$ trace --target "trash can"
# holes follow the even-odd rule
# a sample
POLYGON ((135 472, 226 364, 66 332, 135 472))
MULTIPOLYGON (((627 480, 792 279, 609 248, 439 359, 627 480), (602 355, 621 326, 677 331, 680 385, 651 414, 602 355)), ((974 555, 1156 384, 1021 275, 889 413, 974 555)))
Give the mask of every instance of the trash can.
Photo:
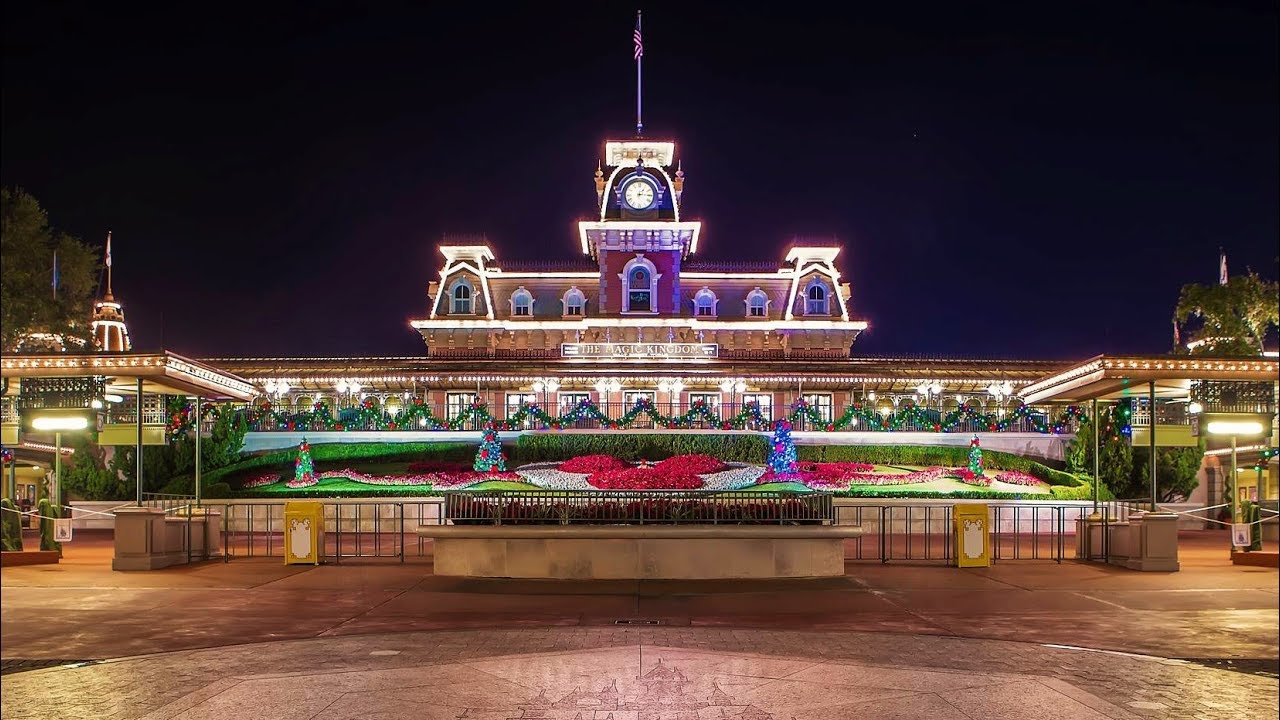
POLYGON ((984 504, 956 504, 953 508, 954 555, 957 567, 986 567, 990 565, 990 523, 988 506, 984 504))
POLYGON ((320 564, 324 539, 324 516, 322 503, 313 501, 291 501, 285 503, 284 526, 285 564, 320 564))

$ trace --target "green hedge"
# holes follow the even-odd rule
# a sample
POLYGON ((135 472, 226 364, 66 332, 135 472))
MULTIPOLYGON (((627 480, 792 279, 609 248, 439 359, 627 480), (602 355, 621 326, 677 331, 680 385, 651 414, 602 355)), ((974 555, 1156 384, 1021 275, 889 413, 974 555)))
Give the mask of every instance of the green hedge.
MULTIPOLYGON (((361 459, 377 459, 383 461, 413 461, 426 459, 471 462, 476 451, 476 444, 462 442, 450 443, 419 443, 344 443, 311 445, 312 458, 318 469, 320 464, 361 459)), ((283 473, 287 471, 291 472, 297 455, 297 449, 291 447, 248 457, 236 463, 204 473, 202 479, 206 487, 221 482, 229 483, 248 471, 275 466, 283 473)))
POLYGON ((765 435, 737 434, 710 434, 704 435, 673 433, 651 434, 611 433, 591 434, 528 434, 520 436, 514 457, 518 463, 564 460, 577 456, 597 454, 609 454, 624 460, 660 460, 683 454, 708 454, 723 460, 761 464, 765 462, 770 440, 765 435))
POLYGON ((1038 462, 1032 462, 1026 472, 1040 480, 1052 486, 1074 487, 1085 481, 1074 474, 1048 467, 1038 462))
POLYGON ((1049 500, 1049 496, 1042 493, 1017 493, 978 489, 949 492, 935 491, 894 491, 888 485, 874 488, 858 488, 832 493, 838 497, 889 499, 995 499, 1018 500, 1049 500))
POLYGON ((371 486, 366 490, 299 489, 287 492, 256 489, 234 491, 230 491, 226 497, 237 499, 269 499, 286 501, 302 498, 351 498, 405 496, 420 497, 429 497, 440 494, 427 485, 416 486, 371 486))
MULTIPOLYGON (((870 445, 797 445, 798 460, 822 462, 859 462, 880 465, 891 465, 964 467, 968 465, 969 448, 965 446, 870 445)), ((1039 463, 1032 459, 999 451, 983 450, 984 466, 989 469, 1017 470, 1033 474, 1030 467, 1039 463)))
POLYGON ((2 520, 3 534, 3 551, 19 551, 23 550, 22 539, 21 517, 15 504, 8 498, 4 498, 0 503, 4 507, 2 520))

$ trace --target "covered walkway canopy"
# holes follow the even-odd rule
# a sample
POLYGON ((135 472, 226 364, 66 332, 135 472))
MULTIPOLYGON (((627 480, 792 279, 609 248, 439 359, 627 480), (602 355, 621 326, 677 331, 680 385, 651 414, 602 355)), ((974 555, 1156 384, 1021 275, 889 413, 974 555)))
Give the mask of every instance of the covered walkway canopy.
POLYGON ((1154 395, 1159 398, 1189 399, 1192 381, 1230 381, 1275 382, 1280 372, 1280 360, 1262 357, 1242 358, 1221 358, 1177 356, 1100 356, 1073 365, 1033 382, 1022 389, 1021 394, 1025 403, 1060 402, 1079 403, 1088 400, 1111 400, 1154 395))
MULTIPOLYGON (((142 503, 142 448, 145 443, 143 399, 147 396, 177 395, 197 398, 197 418, 202 400, 248 402, 258 393, 251 383, 235 375, 198 361, 165 351, 160 352, 4 354, 0 356, 0 375, 3 379, 5 444, 17 445, 19 428, 13 402, 23 396, 23 383, 35 380, 85 378, 94 379, 88 385, 104 396, 94 398, 94 408, 101 407, 114 398, 118 402, 129 395, 134 398, 131 427, 118 424, 107 429, 125 431, 129 439, 114 444, 136 445, 137 473, 137 502, 142 503)), ((157 422, 156 443, 164 442, 164 408, 160 406, 151 421, 157 422)), ((197 433, 196 493, 199 498, 199 433, 197 433)), ((60 466, 61 453, 55 452, 55 467, 60 466)), ((61 444, 59 431, 55 436, 55 446, 61 444)), ((34 407, 62 407, 39 404, 34 407)), ((110 413, 109 406, 101 408, 110 413)))

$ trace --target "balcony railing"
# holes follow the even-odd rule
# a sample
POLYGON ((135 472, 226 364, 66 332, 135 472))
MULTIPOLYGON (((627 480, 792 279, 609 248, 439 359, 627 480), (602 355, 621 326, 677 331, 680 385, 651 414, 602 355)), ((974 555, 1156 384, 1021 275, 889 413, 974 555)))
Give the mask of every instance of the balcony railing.
POLYGON ((544 408, 534 405, 494 409, 486 406, 412 405, 405 411, 389 412, 370 407, 325 408, 324 412, 278 410, 249 412, 249 429, 260 432, 289 431, 478 431, 491 421, 508 430, 599 430, 622 429, 657 430, 670 429, 771 431, 776 420, 788 419, 796 431, 942 432, 949 433, 1007 432, 1068 434, 1076 432, 1081 415, 1072 408, 1024 408, 999 414, 903 408, 896 412, 877 414, 859 406, 759 407, 752 403, 689 404, 654 401, 645 404, 618 402, 597 403, 544 408))

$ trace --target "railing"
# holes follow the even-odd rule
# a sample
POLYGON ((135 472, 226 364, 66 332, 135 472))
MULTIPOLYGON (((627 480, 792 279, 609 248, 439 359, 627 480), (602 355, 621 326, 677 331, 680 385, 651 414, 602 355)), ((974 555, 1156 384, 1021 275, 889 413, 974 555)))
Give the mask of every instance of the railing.
POLYGON ((144 492, 142 495, 142 505, 146 507, 160 508, 167 512, 176 509, 189 505, 194 504, 195 500, 194 495, 154 493, 144 492))
MULTIPOLYGON (((1035 408, 1029 416, 1013 417, 1011 413, 986 419, 975 417, 964 418, 946 427, 946 432, 966 434, 992 432, 991 426, 996 418, 1004 423, 995 431, 1032 433, 1055 420, 1054 409, 1035 408)), ((812 406, 819 415, 816 423, 803 414, 792 416, 793 408, 788 406, 761 407, 758 421, 752 412, 741 429, 756 431, 770 431, 776 419, 792 418, 795 431, 824 431, 827 424, 845 413, 847 406, 836 405, 829 408, 812 406)), ((331 410, 333 422, 340 422, 344 431, 383 431, 393 422, 398 430, 433 430, 426 419, 412 420, 393 413, 361 413, 358 408, 340 407, 331 410)), ((299 414, 284 413, 284 418, 269 413, 253 421, 249 430, 260 432, 290 431, 311 432, 335 429, 305 412, 310 408, 302 408, 299 414)), ((678 425, 679 429, 722 430, 726 421, 754 408, 750 403, 726 402, 706 405, 710 419, 694 412, 678 425)), ((625 416, 636 408, 635 402, 612 401, 591 404, 607 419, 601 420, 584 413, 580 419, 565 421, 562 428, 584 430, 615 429, 609 423, 625 416)), ((446 404, 430 406, 431 416, 442 420, 461 420, 450 429, 461 431, 481 431, 487 422, 481 415, 463 412, 470 406, 446 404)), ((919 415, 907 414, 892 429, 896 432, 938 432, 942 421, 951 410, 941 411, 923 408, 919 415)), ((651 401, 651 408, 662 417, 681 416, 693 409, 691 403, 669 402, 660 396, 651 401)), ((573 404, 558 405, 554 395, 539 396, 539 406, 554 416, 567 416, 576 408, 573 404)), ((668 427, 644 412, 638 412, 624 429, 654 430, 668 427)), ((508 423, 512 430, 538 430, 546 428, 539 420, 527 415, 522 421, 508 423)), ((499 423, 518 414, 519 407, 490 407, 499 423)), ((845 430, 854 431, 873 430, 868 421, 857 420, 845 430)), ((1070 420, 1063 432, 1074 432, 1078 422, 1070 420)))
POLYGON ((666 524, 753 524, 776 525, 831 524, 835 518, 832 497, 829 493, 799 493, 756 491, 741 491, 728 494, 716 491, 578 491, 480 492, 457 491, 445 493, 445 519, 453 524, 484 525, 666 524))
MULTIPOLYGON (((419 525, 441 524, 443 501, 436 499, 400 501, 342 499, 324 502, 324 545, 321 556, 339 563, 345 558, 395 558, 402 562, 407 554, 426 555, 426 540, 415 535, 419 525)), ((285 502, 272 500, 234 501, 213 500, 204 504, 221 512, 223 552, 224 562, 235 558, 284 556, 285 502)))
MULTIPOLYGON (((846 558, 852 561, 904 561, 949 564, 955 559, 955 530, 953 526, 953 504, 936 504, 856 505, 836 506, 838 525, 856 525, 864 528, 863 536, 849 541, 846 558)), ((1092 513, 1092 507, 1085 504, 1037 504, 989 505, 990 551, 992 561, 1031 560, 1051 560, 1059 564, 1065 559, 1086 559, 1077 556, 1076 521, 1092 513)), ((1100 522, 1105 526, 1120 521, 1127 516, 1127 509, 1104 505, 1099 507, 1100 522)), ((1098 555, 1108 556, 1107 533, 1102 532, 1104 546, 1098 555)))
MULTIPOLYGON (((1174 404, 1156 404, 1155 417, 1157 425, 1190 425, 1191 417, 1188 412, 1186 403, 1178 403, 1174 404)), ((1149 409, 1145 406, 1135 407, 1131 419, 1131 426, 1138 427, 1146 427, 1151 424, 1149 409)))
MULTIPOLYGON (((135 398, 127 397, 120 403, 108 403, 104 411, 104 422, 108 424, 137 424, 137 404, 135 398)), ((142 420, 145 425, 164 425, 168 419, 165 407, 160 396, 152 396, 144 396, 142 408, 142 420)))

